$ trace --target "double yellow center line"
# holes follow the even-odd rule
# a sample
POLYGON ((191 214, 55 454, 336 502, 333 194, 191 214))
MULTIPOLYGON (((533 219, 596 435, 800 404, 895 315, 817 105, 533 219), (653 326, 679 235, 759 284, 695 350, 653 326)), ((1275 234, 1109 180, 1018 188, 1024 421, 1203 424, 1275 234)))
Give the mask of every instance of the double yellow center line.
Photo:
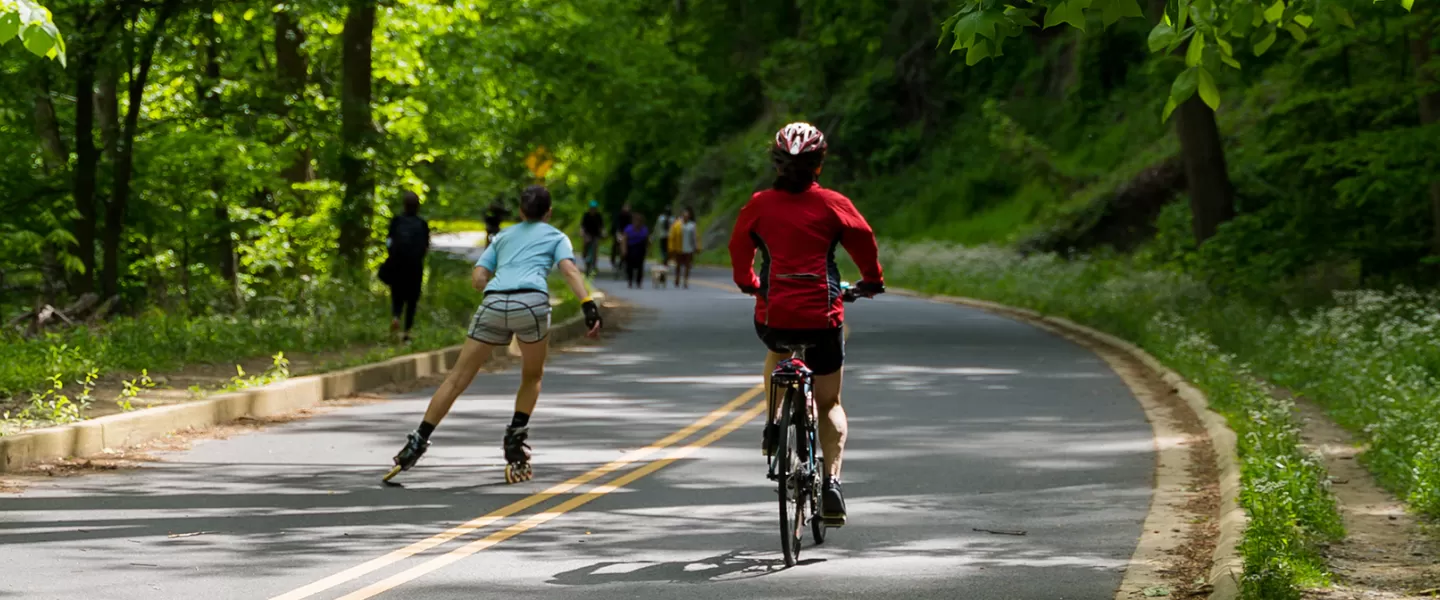
MULTIPOLYGON (((646 458, 687 438, 724 417, 761 394, 763 386, 758 385, 687 426, 645 447, 634 450, 617 459, 535 494, 430 537, 279 596, 271 600, 300 600, 354 580, 398 562, 433 549, 457 538, 488 526, 646 458)), ((683 447, 673 450, 665 458, 648 464, 486 537, 472 542, 345 596, 343 600, 358 600, 375 596, 518 535, 588 503, 684 458, 734 431, 763 412, 764 402, 757 403, 707 435, 683 447)))

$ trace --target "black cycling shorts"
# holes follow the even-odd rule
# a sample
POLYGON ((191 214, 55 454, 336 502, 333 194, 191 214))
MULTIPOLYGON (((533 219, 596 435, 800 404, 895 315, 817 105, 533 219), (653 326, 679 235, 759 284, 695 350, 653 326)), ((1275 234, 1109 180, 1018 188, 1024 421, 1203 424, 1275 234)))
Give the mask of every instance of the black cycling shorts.
POLYGON ((778 353, 790 353, 783 346, 787 344, 806 344, 812 346, 805 351, 805 364, 817 375, 827 375, 835 373, 843 367, 845 355, 845 345, 843 328, 823 329, 787 329, 771 328, 756 321, 755 326, 758 336, 770 351, 778 353))

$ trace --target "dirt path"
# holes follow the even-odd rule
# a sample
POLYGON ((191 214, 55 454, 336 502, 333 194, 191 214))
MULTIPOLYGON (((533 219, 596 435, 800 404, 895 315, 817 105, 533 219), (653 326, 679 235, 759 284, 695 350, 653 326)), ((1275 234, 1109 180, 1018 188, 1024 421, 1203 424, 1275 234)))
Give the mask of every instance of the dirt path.
POLYGON ((1379 486, 1371 474, 1355 459, 1363 450, 1351 434, 1331 421, 1319 406, 1304 398, 1294 397, 1305 448, 1321 456, 1329 473, 1347 534, 1346 538, 1328 549, 1329 565, 1336 579, 1332 588, 1306 590, 1305 598, 1346 600, 1401 599, 1433 598, 1440 594, 1440 545, 1426 530, 1426 524, 1407 511, 1404 503, 1379 486))

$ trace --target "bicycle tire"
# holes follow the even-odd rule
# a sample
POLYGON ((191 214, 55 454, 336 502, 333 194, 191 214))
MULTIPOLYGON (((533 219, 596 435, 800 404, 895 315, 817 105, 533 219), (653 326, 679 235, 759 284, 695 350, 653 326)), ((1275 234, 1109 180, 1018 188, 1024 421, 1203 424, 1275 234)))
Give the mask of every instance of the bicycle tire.
POLYGON ((777 449, 777 492, 779 503, 779 520, 782 552, 786 568, 793 567, 798 560, 800 552, 800 536, 803 529, 803 512, 804 501, 799 497, 798 478, 796 471, 798 460, 798 428, 793 418, 793 399, 794 389, 786 392, 781 409, 779 427, 780 443, 777 449))

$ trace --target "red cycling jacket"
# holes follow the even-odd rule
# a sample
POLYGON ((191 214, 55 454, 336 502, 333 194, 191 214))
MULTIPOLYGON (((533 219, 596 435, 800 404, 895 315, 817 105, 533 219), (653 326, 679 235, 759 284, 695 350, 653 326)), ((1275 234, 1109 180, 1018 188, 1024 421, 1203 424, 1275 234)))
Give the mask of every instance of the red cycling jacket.
POLYGON ((824 329, 842 327, 844 314, 840 275, 835 259, 836 245, 843 245, 859 268, 864 281, 880 284, 884 281, 873 230, 850 200, 841 194, 812 183, 811 189, 799 194, 770 189, 756 193, 740 213, 729 244, 735 283, 743 289, 758 289, 755 318, 758 323, 780 329, 824 329), (753 264, 757 249, 763 258, 760 274, 756 275, 753 264))

